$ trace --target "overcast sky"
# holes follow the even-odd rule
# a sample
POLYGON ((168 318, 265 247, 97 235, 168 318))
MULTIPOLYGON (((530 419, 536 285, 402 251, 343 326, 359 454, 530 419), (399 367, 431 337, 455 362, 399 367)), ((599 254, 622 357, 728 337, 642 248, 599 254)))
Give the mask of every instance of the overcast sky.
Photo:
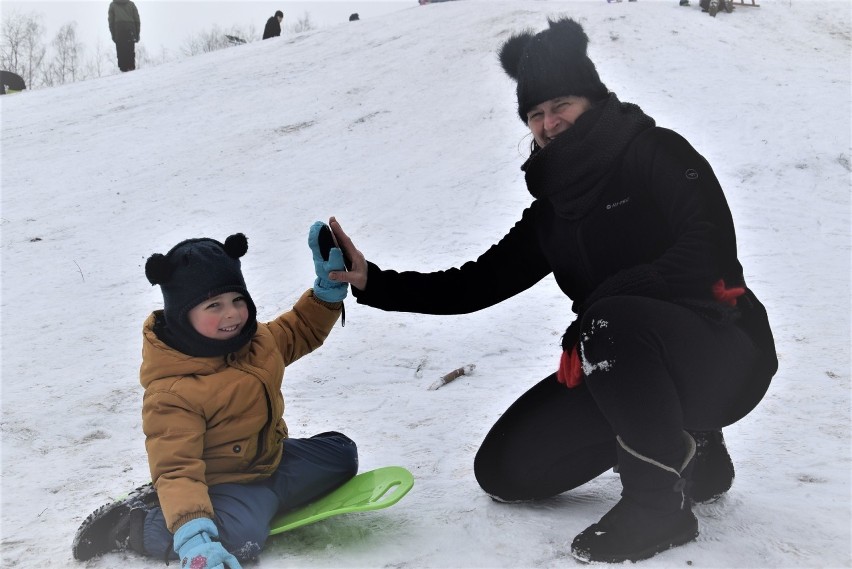
MULTIPOLYGON (((362 20, 402 9, 419 9, 417 0, 368 0, 328 1, 324 0, 278 1, 226 0, 134 0, 140 13, 141 25, 141 40, 151 55, 159 53, 162 47, 168 50, 177 50, 187 37, 211 28, 215 24, 226 30, 235 24, 245 29, 252 23, 260 34, 267 19, 280 9, 285 13, 284 28, 308 13, 316 26, 328 26, 348 21, 350 14, 357 12, 362 20)), ((37 12, 43 16, 42 22, 46 30, 45 43, 49 43, 62 25, 76 21, 78 38, 88 49, 93 47, 99 39, 104 44, 112 45, 107 24, 108 0, 95 1, 63 0, 46 1, 38 0, 3 0, 0 4, 0 12, 19 11, 25 13, 37 12)))

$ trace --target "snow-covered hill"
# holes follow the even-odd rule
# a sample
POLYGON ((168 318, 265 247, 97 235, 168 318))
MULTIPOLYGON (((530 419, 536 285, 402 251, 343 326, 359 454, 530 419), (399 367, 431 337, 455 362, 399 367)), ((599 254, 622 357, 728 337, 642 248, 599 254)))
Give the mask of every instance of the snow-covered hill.
MULTIPOLYGON (((506 233, 530 199, 519 170, 529 141, 515 111, 514 86, 499 68, 495 51, 513 30, 543 28, 546 16, 567 13, 583 22, 591 39, 590 52, 607 87, 688 138, 713 164, 734 213, 746 278, 770 311, 782 367, 761 406, 725 433, 738 470, 735 486, 723 500, 697 509, 702 531, 697 541, 643 563, 653 567, 850 567, 850 553, 850 79, 850 5, 844 1, 769 0, 713 18, 671 0, 630 2, 466 1, 413 7, 387 16, 261 42, 112 77, 0 98, 2 117, 2 567, 74 567, 70 544, 78 524, 92 509, 148 479, 137 377, 142 319, 162 301, 143 275, 144 260, 186 237, 247 233, 251 246, 242 266, 263 320, 285 311, 314 278, 306 237, 310 223, 335 214, 368 257, 386 268, 438 270, 473 258, 506 233)), ((271 540, 257 567, 562 567, 576 564, 568 553, 572 537, 613 506, 621 487, 612 472, 576 491, 540 503, 509 506, 494 503, 480 491, 472 473, 473 455, 488 429, 512 400, 557 366, 560 334, 572 317, 569 304, 549 278, 529 292, 489 310, 467 316, 435 317, 381 312, 348 302, 346 327, 335 329, 324 348, 287 369, 287 419, 294 437, 336 428, 359 443, 362 470, 398 463, 415 473, 416 487, 398 506, 380 512, 339 517, 271 540), (477 372, 434 392, 426 389, 437 377, 473 362, 477 372)), ((128 554, 106 556, 85 567, 152 567, 158 563, 128 554)))

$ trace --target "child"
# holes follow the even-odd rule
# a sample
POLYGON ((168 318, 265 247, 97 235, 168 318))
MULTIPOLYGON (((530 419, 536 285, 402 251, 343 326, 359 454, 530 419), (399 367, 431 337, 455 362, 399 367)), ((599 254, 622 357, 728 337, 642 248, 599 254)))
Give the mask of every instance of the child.
POLYGON ((149 315, 143 326, 143 360, 139 377, 145 389, 142 408, 143 428, 153 484, 141 487, 122 500, 102 507, 85 519, 74 541, 74 557, 82 561, 109 551, 129 549, 150 557, 181 558, 181 567, 238 569, 240 560, 255 559, 265 544, 271 519, 280 511, 308 503, 336 488, 356 474, 358 462, 356 444, 338 432, 323 433, 307 439, 290 439, 283 418, 284 401, 281 390, 285 367, 321 345, 340 315, 348 285, 327 280, 329 270, 344 269, 341 250, 320 251, 321 234, 329 229, 318 221, 308 232, 317 275, 313 289, 306 291, 291 309, 269 323, 257 323, 255 305, 246 288, 239 260, 247 251, 247 240, 243 234, 230 235, 223 244, 207 238, 184 240, 164 255, 154 254, 146 262, 145 273, 150 282, 161 286, 165 308, 149 315))

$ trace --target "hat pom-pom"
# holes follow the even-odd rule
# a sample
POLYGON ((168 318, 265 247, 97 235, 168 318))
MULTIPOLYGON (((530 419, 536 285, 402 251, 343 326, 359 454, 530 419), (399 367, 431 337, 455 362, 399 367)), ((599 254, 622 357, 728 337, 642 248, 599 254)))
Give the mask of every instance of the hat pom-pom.
POLYGON ((513 36, 504 43, 499 54, 500 63, 507 75, 517 82, 519 75, 519 68, 521 60, 527 45, 534 36, 529 32, 523 32, 513 36))
POLYGON ((548 19, 549 27, 554 34, 554 39, 562 40, 561 48, 570 53, 579 53, 586 55, 589 39, 581 25, 577 22, 569 18, 564 18, 556 21, 548 19))
POLYGON ((224 251, 232 258, 237 259, 245 255, 247 251, 247 239, 245 235, 241 233, 237 233, 228 237, 224 243, 224 251))
POLYGON ((145 273, 147 278, 152 285, 160 285, 166 282, 171 278, 174 268, 165 255, 157 253, 152 255, 147 259, 145 267, 145 273))

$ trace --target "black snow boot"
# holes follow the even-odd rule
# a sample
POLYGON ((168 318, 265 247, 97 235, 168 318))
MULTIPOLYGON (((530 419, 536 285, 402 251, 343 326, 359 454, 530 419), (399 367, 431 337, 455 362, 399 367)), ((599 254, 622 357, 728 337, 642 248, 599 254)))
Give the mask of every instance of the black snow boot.
POLYGON ((714 501, 731 488, 735 475, 734 466, 725 444, 724 438, 721 430, 717 431, 688 431, 695 441, 696 445, 696 455, 691 478, 690 495, 693 503, 705 503, 714 501))
POLYGON ((74 538, 72 550, 75 559, 84 561, 111 551, 121 551, 129 549, 143 554, 143 526, 148 511, 159 504, 156 491, 150 483, 134 490, 124 498, 98 508, 83 521, 74 538))
POLYGON ((619 563, 646 559, 668 549, 694 540, 698 534, 698 522, 691 510, 691 504, 685 492, 695 453, 695 442, 685 431, 686 455, 681 464, 671 467, 644 456, 631 449, 618 437, 618 469, 623 485, 622 498, 600 521, 592 525, 578 535, 572 543, 572 555, 579 560, 585 562, 619 563))

